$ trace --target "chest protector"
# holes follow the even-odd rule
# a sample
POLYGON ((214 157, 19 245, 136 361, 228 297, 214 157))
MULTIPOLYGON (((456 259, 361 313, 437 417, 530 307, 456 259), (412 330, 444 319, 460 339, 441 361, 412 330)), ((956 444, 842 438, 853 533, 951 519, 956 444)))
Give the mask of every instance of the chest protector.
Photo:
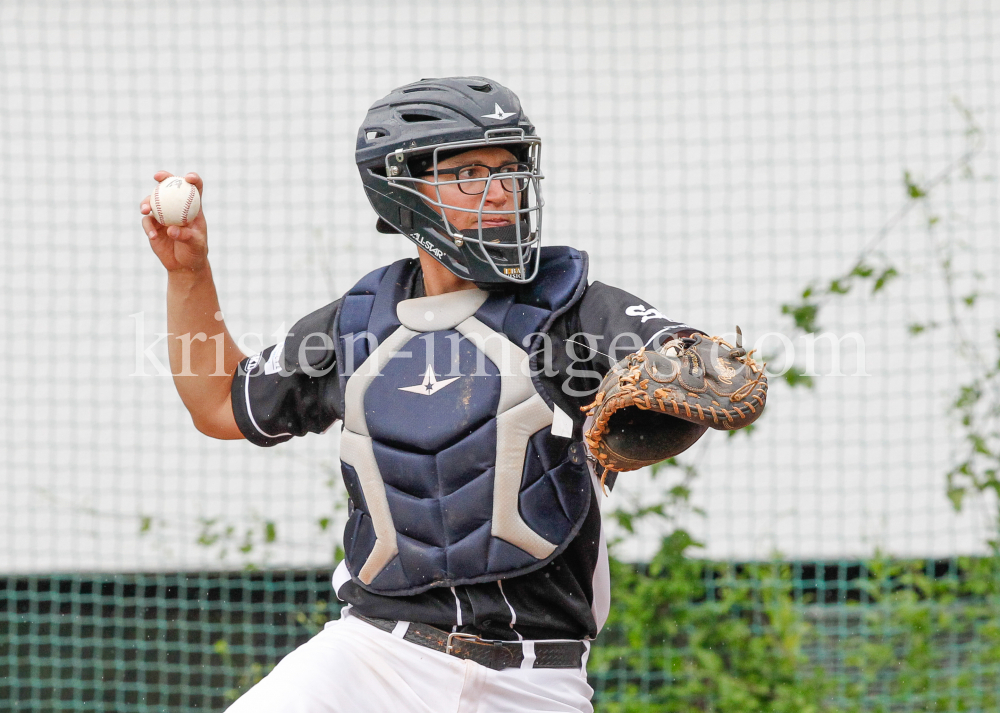
POLYGON ((543 368, 545 334, 556 318, 580 299, 586 284, 586 255, 567 247, 542 248, 540 275, 530 284, 514 291, 491 293, 475 289, 416 299, 403 299, 419 265, 416 260, 403 260, 369 274, 344 296, 334 326, 335 348, 343 395, 342 472, 350 499, 350 513, 344 537, 347 566, 354 581, 373 593, 403 596, 437 587, 491 581, 523 574, 543 566, 564 550, 580 529, 589 507, 592 490, 589 472, 574 439, 552 435, 553 404, 533 375, 543 368))

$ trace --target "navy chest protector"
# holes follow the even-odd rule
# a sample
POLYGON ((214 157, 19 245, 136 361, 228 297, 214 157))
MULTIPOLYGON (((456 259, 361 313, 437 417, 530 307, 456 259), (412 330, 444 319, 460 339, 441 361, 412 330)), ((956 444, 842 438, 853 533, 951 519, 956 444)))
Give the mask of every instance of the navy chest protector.
POLYGON ((342 471, 351 504, 344 540, 347 566, 354 581, 373 593, 402 596, 437 587, 498 580, 536 570, 561 553, 577 533, 588 511, 593 490, 588 469, 573 438, 552 435, 553 404, 533 374, 541 368, 542 343, 554 320, 580 298, 586 286, 587 255, 566 247, 543 248, 539 276, 529 285, 502 294, 468 290, 430 297, 403 299, 419 263, 407 259, 369 274, 344 296, 333 328, 343 396, 342 471))

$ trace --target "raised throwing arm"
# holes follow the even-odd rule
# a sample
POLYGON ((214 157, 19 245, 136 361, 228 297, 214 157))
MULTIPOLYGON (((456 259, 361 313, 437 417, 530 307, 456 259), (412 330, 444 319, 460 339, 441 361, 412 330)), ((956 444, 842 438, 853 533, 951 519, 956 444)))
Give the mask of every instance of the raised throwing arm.
MULTIPOLYGON (((220 439, 239 439, 243 437, 234 419, 230 393, 234 373, 244 356, 226 329, 208 259, 207 227, 203 209, 188 225, 167 227, 159 224, 150 214, 149 195, 141 201, 142 225, 152 249, 167 271, 168 354, 175 386, 195 425, 202 433, 220 439)), ((188 173, 183 177, 202 193, 203 181, 196 173, 188 173)), ((172 174, 160 170, 153 177, 161 182, 172 174)))

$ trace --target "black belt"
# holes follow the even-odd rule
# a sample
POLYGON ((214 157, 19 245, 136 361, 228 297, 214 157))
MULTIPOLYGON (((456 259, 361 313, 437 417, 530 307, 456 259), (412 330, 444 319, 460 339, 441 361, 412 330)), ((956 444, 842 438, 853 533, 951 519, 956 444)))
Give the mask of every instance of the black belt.
MULTIPOLYGON (((469 660, 494 670, 520 667, 524 659, 524 649, 521 642, 499 641, 488 641, 472 634, 452 633, 421 623, 409 623, 403 640, 413 643, 463 659, 469 660)), ((550 642, 535 641, 534 646, 535 658, 532 668, 581 668, 586 646, 583 641, 550 642)), ((351 612, 351 615, 391 634, 399 622, 369 617, 351 612)))

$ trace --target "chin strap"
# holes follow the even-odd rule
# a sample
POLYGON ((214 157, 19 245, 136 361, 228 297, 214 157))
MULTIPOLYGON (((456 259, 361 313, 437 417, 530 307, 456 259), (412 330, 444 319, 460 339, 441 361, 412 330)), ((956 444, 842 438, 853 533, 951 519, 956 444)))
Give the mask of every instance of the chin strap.
MULTIPOLYGON (((490 243, 502 245, 514 245, 519 243, 517 226, 512 223, 507 225, 487 228, 482 229, 482 240, 486 243, 490 243)), ((528 221, 520 221, 520 232, 523 237, 520 242, 529 243, 533 238, 528 221)), ((472 228, 459 231, 465 237, 472 240, 479 240, 481 231, 477 228, 472 228)))
MULTIPOLYGON (((529 274, 533 273, 534 261, 538 259, 538 246, 532 244, 535 240, 535 234, 530 232, 530 223, 522 220, 519 226, 514 224, 483 229, 473 228, 460 231, 462 235, 475 243, 463 247, 467 258, 473 258, 490 266, 493 272, 506 273, 520 277, 521 261, 518 260, 519 254, 523 259, 523 269, 529 274)), ((502 289, 510 285, 525 284, 523 279, 504 279, 501 274, 495 279, 476 280, 476 284, 482 289, 502 289)), ((459 238, 454 241, 459 245, 459 238)))

